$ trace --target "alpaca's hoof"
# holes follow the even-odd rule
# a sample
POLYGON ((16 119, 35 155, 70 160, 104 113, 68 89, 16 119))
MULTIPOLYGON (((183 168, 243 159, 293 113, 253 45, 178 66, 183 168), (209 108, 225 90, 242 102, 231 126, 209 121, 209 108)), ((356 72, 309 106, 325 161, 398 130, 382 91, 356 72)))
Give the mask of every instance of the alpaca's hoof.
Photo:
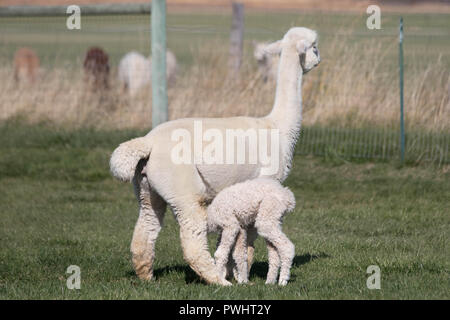
POLYGON ((153 279, 153 275, 151 274, 138 274, 138 278, 143 281, 152 281, 153 279))
POLYGON ((139 279, 145 281, 149 281, 153 280, 153 272, 148 270, 149 269, 148 268, 136 268, 135 272, 139 279))
POLYGON ((223 286, 232 286, 232 283, 226 280, 227 279, 222 279, 219 284, 223 286))
POLYGON ((238 284, 244 284, 244 285, 248 283, 248 279, 239 279, 237 280, 238 284))
POLYGON ((136 274, 140 280, 146 281, 150 281, 154 279, 153 277, 153 273, 151 272, 144 272, 140 271, 142 272, 136 272, 136 274))
POLYGON ((267 279, 265 283, 267 285, 271 285, 276 284, 276 279, 267 279))
POLYGON ((288 280, 282 279, 280 279, 278 284, 281 286, 286 286, 288 282, 288 280))

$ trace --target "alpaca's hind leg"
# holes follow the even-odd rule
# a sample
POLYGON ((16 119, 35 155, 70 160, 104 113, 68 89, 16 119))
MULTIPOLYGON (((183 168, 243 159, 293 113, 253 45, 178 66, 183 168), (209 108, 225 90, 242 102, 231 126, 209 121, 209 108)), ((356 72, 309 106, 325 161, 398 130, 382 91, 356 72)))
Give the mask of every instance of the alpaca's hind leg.
POLYGON ((139 278, 146 280, 152 279, 153 275, 154 248, 157 237, 162 227, 166 205, 165 201, 153 190, 150 187, 147 178, 137 174, 134 180, 134 184, 136 195, 138 199, 140 207, 139 216, 134 231, 131 246, 132 259, 135 271, 139 278))
POLYGON ((238 234, 235 245, 232 252, 232 256, 235 263, 235 267, 233 270, 235 279, 240 283, 248 283, 247 258, 247 234, 246 230, 241 228, 238 234))
POLYGON ((268 253, 268 261, 269 267, 267 275, 266 284, 275 284, 277 279, 278 273, 280 266, 280 258, 277 251, 275 247, 271 242, 266 240, 266 242, 268 253))

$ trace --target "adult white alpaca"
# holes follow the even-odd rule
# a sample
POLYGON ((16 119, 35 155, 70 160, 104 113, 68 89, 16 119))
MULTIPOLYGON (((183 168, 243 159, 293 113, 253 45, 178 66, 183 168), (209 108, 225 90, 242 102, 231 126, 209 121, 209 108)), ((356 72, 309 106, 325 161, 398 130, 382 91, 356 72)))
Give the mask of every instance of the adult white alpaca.
MULTIPOLYGON (((141 88, 150 84, 151 82, 151 57, 147 58, 137 52, 133 51, 128 53, 120 60, 118 70, 118 77, 120 81, 131 96, 135 96, 141 88)), ((177 69, 177 63, 175 55, 169 50, 166 51, 166 75, 168 84, 171 85, 174 83, 177 69)))
POLYGON ((133 51, 128 53, 120 60, 118 70, 118 76, 119 80, 122 84, 125 90, 127 90, 131 96, 134 96, 140 88, 151 82, 151 63, 149 59, 148 59, 138 52, 133 51))
POLYGON ((265 81, 276 81, 278 71, 279 59, 280 58, 278 54, 272 54, 265 49, 270 44, 266 42, 254 42, 254 57, 257 61, 258 65, 258 71, 262 76, 265 81))
POLYGON ((208 217, 208 232, 220 232, 220 239, 214 257, 220 275, 225 281, 228 259, 233 248, 232 256, 237 270, 236 275, 238 283, 248 283, 247 236, 247 228, 255 227, 258 234, 266 240, 269 262, 269 267, 266 284, 274 284, 281 266, 279 281, 279 285, 286 285, 290 277, 290 270, 295 253, 294 245, 283 232, 281 226, 284 215, 295 208, 295 197, 289 189, 284 187, 276 180, 264 178, 259 178, 232 185, 219 192, 207 209, 208 217))
MULTIPOLYGON (((136 274, 143 279, 151 279, 153 274, 154 244, 162 225, 166 204, 170 206, 179 224, 181 243, 185 259, 194 271, 209 283, 229 284, 220 277, 213 259, 208 251, 207 238, 207 216, 205 206, 224 188, 243 181, 267 175, 266 164, 259 160, 256 164, 248 162, 242 164, 235 161, 229 164, 221 162, 198 164, 198 160, 204 157, 202 150, 210 150, 212 144, 226 146, 221 140, 231 129, 250 134, 269 130, 277 134, 270 147, 268 156, 278 160, 276 173, 268 174, 270 178, 282 181, 286 178, 290 170, 295 145, 299 134, 301 118, 301 91, 302 75, 316 66, 321 60, 316 46, 317 38, 316 32, 306 28, 296 28, 289 30, 282 39, 268 46, 267 50, 274 54, 281 52, 275 101, 271 114, 261 118, 241 117, 226 118, 180 119, 164 123, 151 130, 146 136, 134 139, 121 144, 113 153, 110 160, 111 173, 117 178, 124 181, 133 181, 140 208, 139 217, 135 228, 131 245, 132 258, 136 274), (180 149, 180 142, 184 148, 184 158, 192 161, 175 161, 173 155, 180 149), (198 134, 199 124, 205 132, 211 134, 200 141, 192 142, 198 134), (279 149, 271 150, 275 142, 279 142, 279 149)), ((253 255, 252 242, 249 238, 249 261, 253 255)), ((216 154, 221 153, 218 147, 216 154)))

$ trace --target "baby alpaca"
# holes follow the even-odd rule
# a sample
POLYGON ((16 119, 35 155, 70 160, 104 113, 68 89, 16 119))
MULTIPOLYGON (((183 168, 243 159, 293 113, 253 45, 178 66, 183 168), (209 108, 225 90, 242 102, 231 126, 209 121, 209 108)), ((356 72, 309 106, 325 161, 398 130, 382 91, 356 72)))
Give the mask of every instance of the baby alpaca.
POLYGON ((247 258, 247 229, 254 227, 261 236, 266 240, 269 259, 269 269, 266 284, 275 284, 278 273, 281 264, 279 284, 286 285, 290 276, 290 270, 295 252, 295 246, 282 231, 281 225, 283 216, 295 208, 295 197, 289 189, 284 187, 276 180, 264 178, 258 178, 233 185, 223 190, 217 195, 208 208, 208 232, 221 232, 218 248, 215 253, 216 265, 223 280, 226 276, 226 267, 230 253, 233 248, 232 257, 235 261, 237 272, 237 282, 242 283, 248 282, 247 258))

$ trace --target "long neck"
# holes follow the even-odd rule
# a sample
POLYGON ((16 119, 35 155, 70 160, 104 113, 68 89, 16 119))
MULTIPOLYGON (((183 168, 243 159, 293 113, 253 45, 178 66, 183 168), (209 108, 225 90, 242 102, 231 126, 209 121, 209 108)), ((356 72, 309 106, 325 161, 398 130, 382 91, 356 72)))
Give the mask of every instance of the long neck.
POLYGON ((300 65, 298 53, 295 46, 290 47, 286 46, 282 51, 280 59, 277 80, 276 94, 273 108, 271 112, 267 117, 279 131, 280 137, 281 156, 284 164, 278 176, 279 180, 282 181, 287 177, 290 171, 295 147, 299 135, 302 116, 302 103, 301 88, 303 71, 300 65))
POLYGON ((274 105, 272 111, 267 117, 271 119, 280 132, 294 132, 299 131, 302 117, 302 101, 301 90, 302 76, 303 72, 299 62, 299 57, 295 46, 286 46, 282 51, 280 59, 278 71, 276 93, 274 105))

